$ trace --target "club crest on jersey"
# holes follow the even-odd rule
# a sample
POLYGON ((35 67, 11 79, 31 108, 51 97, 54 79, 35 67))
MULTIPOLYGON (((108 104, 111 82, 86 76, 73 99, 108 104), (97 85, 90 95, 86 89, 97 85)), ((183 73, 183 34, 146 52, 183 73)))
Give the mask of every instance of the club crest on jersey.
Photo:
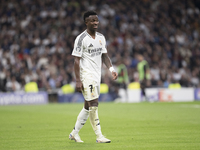
POLYGON ((99 42, 101 46, 102 44, 101 40, 100 39, 99 42))

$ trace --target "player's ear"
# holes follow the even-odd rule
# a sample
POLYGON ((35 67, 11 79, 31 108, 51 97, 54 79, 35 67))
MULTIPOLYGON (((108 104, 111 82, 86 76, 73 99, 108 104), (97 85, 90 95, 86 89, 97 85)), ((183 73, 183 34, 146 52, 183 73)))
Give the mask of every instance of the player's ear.
POLYGON ((85 24, 87 25, 88 21, 87 17, 85 20, 85 24))

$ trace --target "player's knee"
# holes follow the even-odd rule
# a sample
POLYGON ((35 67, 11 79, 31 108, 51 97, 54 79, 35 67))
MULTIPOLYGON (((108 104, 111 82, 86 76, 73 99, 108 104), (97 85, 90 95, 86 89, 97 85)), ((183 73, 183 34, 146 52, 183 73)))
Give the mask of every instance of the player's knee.
POLYGON ((89 107, 95 107, 93 106, 98 107, 98 99, 94 99, 96 100, 88 101, 89 107))
POLYGON ((89 110, 89 106, 87 101, 85 101, 84 104, 84 108, 87 110, 89 110))

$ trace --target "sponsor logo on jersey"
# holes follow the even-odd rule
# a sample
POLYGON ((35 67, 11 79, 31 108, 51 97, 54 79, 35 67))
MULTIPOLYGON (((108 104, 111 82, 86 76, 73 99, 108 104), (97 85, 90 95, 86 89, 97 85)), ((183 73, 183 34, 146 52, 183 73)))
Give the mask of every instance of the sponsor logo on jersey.
POLYGON ((88 53, 92 53, 101 52, 102 50, 102 48, 96 48, 94 49, 88 49, 88 53))

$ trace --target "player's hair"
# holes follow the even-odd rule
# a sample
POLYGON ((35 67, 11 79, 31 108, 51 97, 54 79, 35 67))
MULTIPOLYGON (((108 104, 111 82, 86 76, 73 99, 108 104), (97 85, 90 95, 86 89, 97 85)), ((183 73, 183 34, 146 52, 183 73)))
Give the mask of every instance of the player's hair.
POLYGON ((83 18, 83 19, 85 23, 85 19, 91 15, 97 15, 97 13, 96 12, 91 10, 92 11, 88 11, 84 13, 83 18))

